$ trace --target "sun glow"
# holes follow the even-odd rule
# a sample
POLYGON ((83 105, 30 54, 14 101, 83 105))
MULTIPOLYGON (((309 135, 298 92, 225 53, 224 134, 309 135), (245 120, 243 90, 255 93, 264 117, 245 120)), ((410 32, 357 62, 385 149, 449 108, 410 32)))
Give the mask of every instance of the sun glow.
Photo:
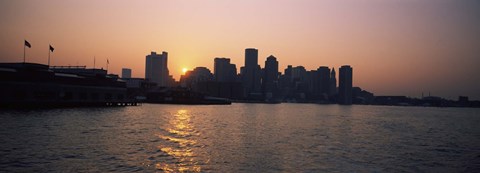
POLYGON ((182 73, 184 74, 189 70, 187 68, 182 68, 182 73))

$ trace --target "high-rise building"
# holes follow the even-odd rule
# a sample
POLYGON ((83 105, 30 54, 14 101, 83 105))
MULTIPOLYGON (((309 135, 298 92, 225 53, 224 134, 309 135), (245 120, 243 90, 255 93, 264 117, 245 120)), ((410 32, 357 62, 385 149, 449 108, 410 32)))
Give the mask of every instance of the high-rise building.
POLYGON ((231 64, 229 58, 215 58, 214 61, 214 76, 216 81, 219 82, 235 82, 236 80, 237 73, 236 66, 235 64, 231 64))
POLYGON ((279 90, 282 90, 282 94, 288 93, 287 92, 287 90, 292 87, 291 84, 292 65, 288 65, 287 68, 284 69, 284 73, 283 74, 279 73, 279 90))
POLYGON ((332 96, 336 94, 337 93, 337 89, 336 82, 337 84, 336 77, 336 73, 334 68, 332 68, 332 70, 330 74, 329 91, 329 96, 332 96))
POLYGON ((301 66, 297 66, 292 68, 292 79, 295 81, 299 81, 303 82, 307 80, 307 75, 306 77, 307 72, 305 68, 306 67, 301 66))
POLYGON ((122 74, 121 78, 131 78, 131 69, 127 68, 122 68, 122 74))
POLYGON ((291 82, 293 78, 292 72, 293 74, 293 69, 292 65, 288 65, 286 69, 284 71, 284 75, 287 79, 290 83, 291 82))
POLYGON ((258 50, 253 48, 247 48, 245 51, 245 59, 244 74, 242 74, 244 88, 245 88, 247 94, 254 93, 259 93, 261 88, 261 70, 259 65, 258 64, 258 50))
POLYGON ((159 86, 167 86, 171 83, 169 75, 169 71, 167 66, 168 54, 167 52, 162 52, 162 54, 158 54, 155 52, 151 52, 151 54, 146 56, 146 57, 145 78, 150 81, 155 83, 159 86))
POLYGON ((352 68, 349 65, 345 65, 341 67, 339 71, 339 103, 342 104, 348 105, 352 104, 352 94, 353 76, 353 72, 352 68))
POLYGON ((278 62, 276 58, 272 55, 271 55, 266 59, 265 64, 264 73, 262 83, 262 89, 264 93, 268 92, 271 93, 275 91, 277 87, 276 88, 278 81, 278 62))
POLYGON ((319 74, 317 70, 309 70, 311 71, 307 71, 307 81, 309 97, 313 99, 318 99, 320 94, 319 85, 320 80, 319 79, 319 74))
POLYGON ((317 69, 319 79, 319 94, 323 95, 327 95, 329 94, 329 90, 330 84, 329 86, 330 80, 330 70, 329 68, 325 66, 322 66, 317 69))
POLYGON ((292 79, 293 85, 297 92, 303 93, 307 93, 308 91, 308 76, 305 67, 301 66, 297 66, 292 68, 292 79))

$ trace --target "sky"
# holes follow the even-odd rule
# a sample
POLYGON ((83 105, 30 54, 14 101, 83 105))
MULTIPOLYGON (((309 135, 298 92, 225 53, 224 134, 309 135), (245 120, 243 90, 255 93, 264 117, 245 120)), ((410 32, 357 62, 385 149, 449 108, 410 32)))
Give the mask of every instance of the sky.
POLYGON ((454 99, 461 95, 480 100, 480 1, 472 0, 278 0, 143 0, 136 1, 123 0, 0 0, 0 62, 23 62, 24 38, 33 46, 26 49, 26 61, 47 64, 49 43, 56 49, 51 55, 51 65, 85 65, 92 68, 95 56, 96 67, 105 68, 109 59, 109 73, 121 74, 121 68, 131 68, 133 77, 144 77, 145 67, 145 56, 152 51, 168 51, 168 66, 171 74, 178 80, 184 68, 192 69, 198 66, 208 67, 213 73, 213 58, 218 57, 228 57, 239 68, 244 65, 244 49, 252 47, 259 49, 259 63, 263 68, 267 56, 274 55, 279 62, 279 68, 282 74, 287 65, 303 66, 310 71, 322 66, 334 67, 337 71, 341 65, 352 65, 354 75, 353 85, 379 95, 403 95, 420 98, 422 93, 454 99))

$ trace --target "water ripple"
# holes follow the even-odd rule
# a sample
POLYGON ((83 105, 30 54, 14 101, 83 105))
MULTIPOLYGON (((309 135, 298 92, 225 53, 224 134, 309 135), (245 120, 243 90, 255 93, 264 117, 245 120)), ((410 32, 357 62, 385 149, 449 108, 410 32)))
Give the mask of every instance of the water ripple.
POLYGON ((194 106, 145 104, 137 107, 94 109, 87 108, 28 111, 0 111, 0 172, 480 172, 480 115, 479 109, 447 108, 429 108, 295 104, 266 105, 262 104, 233 104, 229 106, 194 106))

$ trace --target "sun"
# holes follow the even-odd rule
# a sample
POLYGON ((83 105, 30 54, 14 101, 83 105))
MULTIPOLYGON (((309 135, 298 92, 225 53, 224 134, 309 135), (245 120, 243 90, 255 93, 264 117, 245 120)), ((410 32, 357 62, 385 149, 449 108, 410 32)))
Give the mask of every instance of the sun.
POLYGON ((184 74, 189 70, 186 68, 182 68, 183 75, 184 74))

